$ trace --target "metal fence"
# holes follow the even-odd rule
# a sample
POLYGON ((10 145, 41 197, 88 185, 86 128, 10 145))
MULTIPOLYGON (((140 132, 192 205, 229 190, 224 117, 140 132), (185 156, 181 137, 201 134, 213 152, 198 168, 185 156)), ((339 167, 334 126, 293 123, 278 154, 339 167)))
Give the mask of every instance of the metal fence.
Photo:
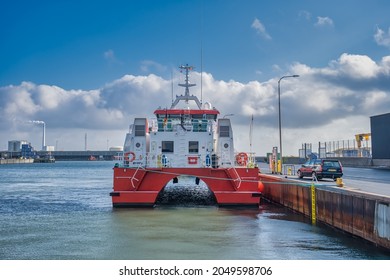
POLYGON ((299 151, 299 158, 308 158, 312 154, 316 154, 319 158, 334 157, 365 157, 370 158, 372 154, 371 141, 363 139, 362 141, 352 140, 342 140, 322 142, 318 142, 318 147, 313 147, 312 143, 304 143, 299 151))

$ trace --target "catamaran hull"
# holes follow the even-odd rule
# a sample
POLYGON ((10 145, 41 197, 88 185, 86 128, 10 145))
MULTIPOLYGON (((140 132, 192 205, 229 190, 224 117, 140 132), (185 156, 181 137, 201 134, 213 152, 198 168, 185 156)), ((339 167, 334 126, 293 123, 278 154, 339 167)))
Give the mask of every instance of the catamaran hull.
POLYGON ((193 176, 203 181, 214 194, 217 204, 222 207, 237 206, 253 206, 258 207, 260 203, 260 199, 263 186, 259 179, 259 168, 192 168, 136 168, 114 167, 113 190, 110 194, 112 198, 113 207, 153 207, 156 203, 158 195, 162 191, 169 181, 182 175, 187 176, 193 176))

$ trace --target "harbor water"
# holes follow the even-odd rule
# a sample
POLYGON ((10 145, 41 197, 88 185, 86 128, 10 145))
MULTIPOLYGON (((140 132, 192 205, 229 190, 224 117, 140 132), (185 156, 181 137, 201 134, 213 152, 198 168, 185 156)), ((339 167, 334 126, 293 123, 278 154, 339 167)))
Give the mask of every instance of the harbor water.
MULTIPOLYGON (((73 162, 63 162, 48 164, 0 165, 0 260, 71 260, 113 260, 132 259, 136 260, 171 259, 189 260, 224 259, 254 260, 258 259, 279 260, 355 260, 390 259, 390 254, 359 238, 354 237, 320 224, 312 225, 310 219, 280 206, 264 201, 259 209, 226 209, 208 205, 172 202, 149 209, 113 209, 109 194, 112 189, 112 168, 114 163, 109 161, 73 162)), ((181 189, 187 186, 174 186, 181 189)))

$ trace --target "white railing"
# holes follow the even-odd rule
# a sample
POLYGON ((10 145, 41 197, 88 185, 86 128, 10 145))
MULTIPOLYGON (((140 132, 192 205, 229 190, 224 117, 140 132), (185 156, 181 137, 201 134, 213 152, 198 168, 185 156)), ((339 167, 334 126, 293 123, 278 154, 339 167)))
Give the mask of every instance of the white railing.
MULTIPOLYGON (((178 165, 180 161, 177 161, 177 156, 166 155, 166 163, 163 159, 164 154, 152 154, 148 153, 142 160, 135 160, 130 162, 126 160, 124 156, 125 152, 120 152, 115 158, 117 166, 126 167, 150 167, 154 168, 169 167, 175 167, 175 161, 178 165)), ((239 153, 235 153, 233 159, 227 159, 225 156, 223 160, 224 164, 221 164, 221 155, 217 155, 218 160, 217 167, 237 167, 250 168, 257 167, 257 163, 255 157, 255 153, 251 152, 241 152, 239 153), (226 164, 227 161, 230 164, 226 164)), ((180 167, 193 167, 198 168, 209 167, 213 167, 212 157, 210 154, 210 158, 211 164, 208 166, 206 166, 206 156, 196 155, 183 155, 186 161, 188 157, 198 157, 197 164, 180 164, 180 167)))

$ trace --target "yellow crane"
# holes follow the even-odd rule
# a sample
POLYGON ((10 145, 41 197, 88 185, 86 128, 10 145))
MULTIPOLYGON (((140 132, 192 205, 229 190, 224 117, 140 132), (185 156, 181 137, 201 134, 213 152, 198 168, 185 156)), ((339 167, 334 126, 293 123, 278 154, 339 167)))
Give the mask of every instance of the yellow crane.
POLYGON ((358 151, 358 157, 362 157, 362 151, 361 146, 362 148, 362 142, 363 140, 368 141, 370 139, 371 133, 364 133, 360 134, 356 134, 355 136, 355 139, 357 143, 358 151))

